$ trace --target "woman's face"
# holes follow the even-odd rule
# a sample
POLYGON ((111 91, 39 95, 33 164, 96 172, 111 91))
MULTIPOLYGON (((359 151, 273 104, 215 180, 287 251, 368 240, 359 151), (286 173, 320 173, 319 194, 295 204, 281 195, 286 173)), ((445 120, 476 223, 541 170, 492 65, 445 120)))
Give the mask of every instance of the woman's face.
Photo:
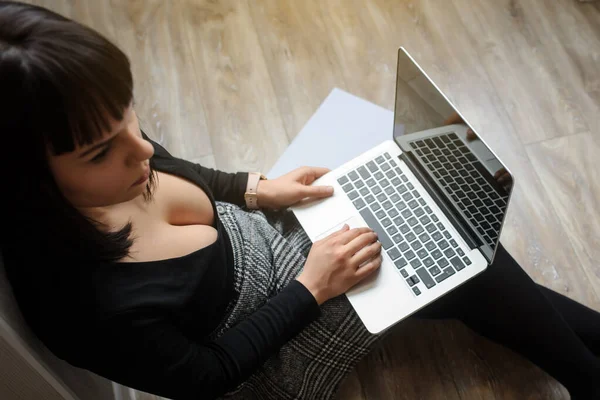
POLYGON ((65 197, 77 208, 105 207, 129 201, 144 193, 148 179, 149 169, 149 160, 154 152, 152 144, 142 138, 136 114, 131 105, 125 112, 122 121, 111 121, 111 132, 105 132, 102 138, 90 145, 75 148, 73 152, 62 154, 58 156, 50 155, 49 162, 52 173, 59 188, 65 197))

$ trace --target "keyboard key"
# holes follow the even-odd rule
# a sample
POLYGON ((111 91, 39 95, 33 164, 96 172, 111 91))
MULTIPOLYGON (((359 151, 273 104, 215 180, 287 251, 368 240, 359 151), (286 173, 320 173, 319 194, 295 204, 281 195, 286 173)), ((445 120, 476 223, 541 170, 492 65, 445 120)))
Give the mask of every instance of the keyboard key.
POLYGON ((381 223, 382 224, 384 228, 389 226, 393 223, 392 222, 389 218, 386 218, 382 220, 381 223))
POLYGON ((347 193, 353 190, 353 185, 350 183, 349 183, 342 187, 343 191, 347 193))
POLYGON ((451 234, 447 231, 444 231, 443 233, 446 238, 449 239, 451 238, 451 234))
POLYGON ((458 248, 457 250, 457 254, 462 257, 462 256, 466 255, 465 254, 462 249, 458 248))
POLYGON ((444 258, 438 261, 438 265, 442 268, 446 267, 450 263, 444 258))
POLYGON ((423 247, 423 249, 420 249, 417 253, 418 257, 422 259, 426 257, 427 257, 428 253, 427 254, 427 249, 426 251, 423 247))
POLYGON ((357 188, 361 188, 366 184, 361 180, 359 180, 355 182, 356 189, 357 188))
MULTIPOLYGON (((390 201, 395 204, 401 201, 400 195, 397 193, 393 193, 390 197, 390 201)), ((393 187, 392 190, 393 192, 393 187)))
POLYGON ((426 226, 432 220, 426 215, 422 217, 419 220, 423 226, 426 226))
POLYGON ((365 199, 369 205, 375 201, 375 198, 371 195, 370 194, 366 196, 365 199))
POLYGON ((417 274, 428 289, 432 288, 435 284, 434 280, 431 277, 425 268, 419 268, 416 272, 417 274))
POLYGON ((391 160, 389 161, 392 166, 395 167, 397 166, 397 163, 393 160, 391 160))
POLYGON ((419 235, 424 232, 424 228, 420 225, 418 225, 414 227, 413 230, 415 234, 419 235))
POLYGON ((403 239, 401 235, 399 234, 398 234, 394 236, 393 235, 392 239, 396 244, 401 243, 403 239))
POLYGON ((395 193, 395 189, 391 186, 387 186, 384 190, 387 195, 390 196, 393 194, 397 195, 397 193, 395 193))
POLYGON ((386 194, 384 193, 380 193, 376 196, 377 200, 379 200, 381 202, 385 201, 387 198, 386 194))
POLYGON ((378 164, 382 164, 385 160, 383 156, 378 156, 375 160, 378 164))
POLYGON ((411 232, 410 232, 405 235, 405 238, 409 243, 415 240, 416 238, 415 234, 411 232))
POLYGON ((437 260, 441 257, 442 257, 442 254, 440 250, 436 249, 437 250, 434 250, 431 254, 434 259, 437 260))
POLYGON ((435 230, 436 232, 436 228, 434 224, 430 224, 426 226, 426 230, 430 233, 434 232, 435 230))
POLYGON ((396 187, 400 186, 401 185, 401 181, 400 178, 396 177, 391 180, 391 184, 396 187))
POLYGON ((431 218, 434 222, 438 222, 439 221, 437 216, 434 214, 432 214, 431 218))
POLYGON ((455 267, 457 271, 459 271, 465 268, 465 266, 463 262, 461 261, 459 257, 455 257, 450 259, 451 264, 455 267))
POLYGON ((467 266, 472 264, 472 263, 468 257, 463 257, 462 261, 463 259, 463 261, 467 266))
POLYGON ((405 193, 408 190, 405 185, 399 185, 401 186, 397 187, 397 191, 401 194, 405 193))
POLYGON ((413 199, 413 195, 409 192, 408 192, 403 195, 402 194, 402 198, 406 201, 411 201, 409 200, 413 199))
POLYGON ((370 207, 373 212, 379 211, 378 210, 382 207, 378 204, 380 203, 373 203, 369 205, 371 206, 370 207))
POLYGON ((388 226, 387 231, 389 235, 393 235, 397 233, 398 231, 398 229, 393 225, 389 227, 388 226))
MULTIPOLYGON (((388 211, 389 216, 392 218, 396 217, 399 213, 395 208, 393 208, 388 211)), ((398 223, 397 225, 399 225, 398 223)))
POLYGON ((408 218, 412 216, 412 212, 410 210, 406 209, 407 210, 402 211, 401 215, 405 218, 408 218))
POLYGON ((390 170, 385 173, 387 174, 385 174, 387 178, 391 179, 395 177, 396 175, 396 174, 391 168, 390 170))
POLYGON ((353 202, 353 203, 356 208, 357 209, 359 210, 366 206, 366 204, 363 199, 359 198, 353 202))
POLYGON ((391 157, 390 157, 389 153, 385 152, 387 153, 384 153, 384 157, 388 160, 390 160, 391 157))
POLYGON ((410 190, 413 190, 414 189, 414 185, 413 187, 412 183, 408 182, 407 184, 407 188, 410 190))
POLYGON ((380 185, 384 188, 390 185, 388 180, 386 179, 381 179, 383 180, 379 180, 380 185))
POLYGON ((448 246, 449 248, 449 245, 447 241, 445 240, 438 242, 438 246, 443 250, 445 250, 448 246))
POLYGON ((432 209, 428 206, 424 206, 426 207, 424 208, 427 213, 430 214, 432 213, 432 209))
POLYGON ((353 191, 347 194, 351 201, 352 200, 356 199, 359 195, 357 191, 353 191))
POLYGON ((395 248, 391 248, 387 253, 390 257, 392 260, 396 260, 401 255, 400 251, 397 248, 393 247, 395 248))
POLYGON ((420 217, 424 215, 425 211, 421 208, 416 208, 418 209, 414 210, 414 214, 418 217, 420 217))
POLYGON ((452 248, 449 248, 444 251, 444 255, 448 258, 450 258, 454 256, 456 254, 452 248))
POLYGON ((382 179, 383 179, 384 176, 382 172, 381 171, 377 171, 374 175, 375 179, 378 181, 382 179))
POLYGON ((436 224, 438 228, 440 231, 444 231, 445 229, 444 225, 440 222, 439 222, 436 224))
POLYGON ((349 180, 347 176, 343 176, 339 178, 337 179, 339 180, 337 180, 339 184, 343 186, 344 185, 349 182, 349 180))
POLYGON ((410 263, 413 268, 413 269, 417 269, 418 267, 422 265, 421 261, 417 258, 414 258, 410 263))
POLYGON ((369 190, 365 187, 364 187, 360 189, 359 192, 361 195, 361 196, 365 197, 365 196, 369 195, 369 190))
POLYGON ((435 264, 434 263, 433 259, 430 257, 428 257, 423 260, 423 264, 427 267, 430 267, 435 264))
POLYGON ((436 242, 442 239, 443 237, 441 233, 436 231, 432 235, 432 237, 436 242))
POLYGON ((357 181, 355 180, 359 179, 359 176, 356 171, 353 171, 349 173, 348 176, 352 181, 357 181))
POLYGON ((421 233, 423 234, 419 235, 419 240, 423 243, 427 243, 430 239, 429 235, 426 233, 421 233))
POLYGON ((456 248, 457 246, 458 248, 458 246, 457 242, 453 239, 451 240, 450 241, 450 245, 456 248))
POLYGON ((386 215, 385 211, 381 209, 382 210, 380 210, 375 213, 376 217, 380 220, 386 217, 386 215))
POLYGON ((416 209, 414 208, 418 207, 418 204, 416 200, 411 200, 408 204, 408 206, 412 209, 416 209))
MULTIPOLYGON (((404 221, 402 217, 401 216, 397 216, 397 217, 393 219, 394 224, 397 226, 398 226, 402 225, 404 221)), ((392 218, 391 211, 395 211, 396 210, 392 209, 389 214, 390 214, 390 218, 391 216, 392 218)))
POLYGON ((401 250, 399 251, 406 252, 410 248, 408 243, 407 242, 403 242, 397 247, 401 250))
POLYGON ((370 176, 370 174, 365 167, 366 166, 362 166, 358 168, 358 172, 363 179, 368 179, 370 176))
POLYGON ((412 246, 413 250, 418 250, 424 246, 419 241, 415 241, 411 243, 411 248, 412 246))
MULTIPOLYGON (((408 264, 404 258, 400 258, 395 261, 395 264, 398 269, 402 268, 408 264)), ((408 273, 405 269, 401 269, 400 271, 401 275, 405 278, 408 277, 408 273)))
POLYGON ((435 242, 431 241, 427 241, 425 245, 426 249, 430 251, 434 250, 436 247, 435 242))
POLYGON ((411 278, 407 278, 409 279, 406 279, 406 281, 409 285, 409 286, 413 287, 415 285, 415 281, 414 283, 411 278))
POLYGON ((380 166, 381 168, 384 172, 389 170, 391 168, 389 164, 387 163, 385 163, 380 166))
POLYGON ((405 225, 400 226, 400 232, 404 234, 407 234, 405 233, 410 232, 410 227, 409 229, 408 225, 404 224, 405 225))
POLYGON ((369 171, 374 172, 378 170, 377 166, 376 165, 373 161, 369 161, 367 164, 369 171))
POLYGON ((416 225, 418 222, 418 220, 414 217, 412 217, 408 219, 407 222, 411 227, 416 225))
POLYGON ((404 255, 406 259, 410 261, 411 260, 416 257, 415 253, 411 250, 408 250, 404 255))
POLYGON ((369 187, 373 187, 376 183, 374 179, 370 178, 366 181, 367 186, 369 187))
POLYGON ((420 281, 419 278, 415 275, 414 274, 411 278, 413 282, 413 283, 417 284, 421 282, 420 281))
POLYGON ((448 268, 444 270, 443 271, 443 272, 435 278, 436 282, 440 283, 451 276, 455 274, 454 270, 452 268, 448 268))
POLYGON ((436 266, 433 267, 429 269, 430 274, 435 277, 441 273, 441 270, 436 266))
POLYGON ((377 195, 381 193, 382 191, 382 189, 377 185, 371 188, 371 192, 375 195, 377 195))
POLYGON ((392 203, 388 201, 385 201, 382 205, 385 210, 388 210, 393 207, 392 203))
POLYGON ((392 241, 387 234, 380 224, 368 208, 363 208, 359 212, 369 227, 374 230, 378 237, 378 239, 382 245, 383 248, 387 250, 389 248, 393 245, 392 241))
POLYGON ((404 210, 407 206, 403 201, 396 203, 396 208, 400 211, 404 210))
POLYGON ((416 296, 417 294, 417 296, 421 294, 421 292, 419 288, 417 287, 413 287, 412 289, 415 294, 416 296))

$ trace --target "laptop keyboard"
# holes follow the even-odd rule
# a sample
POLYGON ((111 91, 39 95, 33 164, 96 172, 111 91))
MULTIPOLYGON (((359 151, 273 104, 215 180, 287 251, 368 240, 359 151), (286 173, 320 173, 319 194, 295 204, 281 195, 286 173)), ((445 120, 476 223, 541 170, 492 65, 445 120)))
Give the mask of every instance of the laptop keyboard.
POLYGON ((411 142, 415 152, 429 170, 441 184, 454 201, 485 240, 487 244, 494 248, 498 238, 502 221, 498 217, 502 218, 507 207, 508 196, 500 193, 486 181, 478 169, 485 168, 456 134, 450 133, 422 140, 418 140, 411 142))
POLYGON ((339 178, 338 182, 370 228, 376 232, 384 250, 394 263, 399 273, 417 297, 424 290, 432 288, 472 263, 433 211, 387 152, 339 178))

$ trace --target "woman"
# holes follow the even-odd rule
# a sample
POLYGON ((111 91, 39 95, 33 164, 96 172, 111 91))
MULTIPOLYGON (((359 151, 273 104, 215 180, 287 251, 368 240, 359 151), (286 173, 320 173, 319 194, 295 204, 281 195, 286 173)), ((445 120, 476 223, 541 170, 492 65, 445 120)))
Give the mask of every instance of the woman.
MULTIPOLYGON (((343 229, 312 245, 286 207, 306 197, 330 196, 332 189, 307 186, 327 170, 320 168, 301 168, 275 180, 259 180, 255 174, 228 174, 175 158, 141 132, 132 102, 132 80, 128 58, 98 33, 43 8, 0 1, 0 75, 3 116, 0 121, 5 151, 1 161, 7 203, 3 209, 0 243, 10 281, 23 314, 33 331, 54 354, 74 365, 131 387, 175 399, 205 399, 226 396, 242 399, 331 399, 344 376, 378 338, 368 333, 342 294, 374 271, 381 263, 380 246, 370 229, 343 229), (256 200, 262 211, 252 210, 256 200)), ((600 314, 534 283, 502 247, 489 270, 417 314, 421 318, 458 318, 476 331, 524 355, 564 384, 575 399, 599 398, 600 354, 600 314)))

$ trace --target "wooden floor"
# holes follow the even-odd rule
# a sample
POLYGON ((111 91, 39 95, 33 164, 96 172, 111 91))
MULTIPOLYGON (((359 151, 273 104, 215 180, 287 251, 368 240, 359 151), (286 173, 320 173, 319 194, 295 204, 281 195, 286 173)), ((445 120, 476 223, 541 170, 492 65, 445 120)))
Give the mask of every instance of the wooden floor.
MULTIPOLYGON (((535 280, 600 311, 600 146, 600 6, 571 0, 301 0, 130 0, 34 0, 38 3, 92 26, 116 42, 132 59, 137 107, 143 129, 178 156, 225 170, 268 170, 334 86, 392 110, 397 48, 404 45, 459 107, 478 132, 495 147, 517 177, 517 185, 502 242, 535 280)), ((339 399, 568 399, 567 390, 522 358, 473 334, 457 322, 407 322, 360 364, 341 389, 339 399)))

